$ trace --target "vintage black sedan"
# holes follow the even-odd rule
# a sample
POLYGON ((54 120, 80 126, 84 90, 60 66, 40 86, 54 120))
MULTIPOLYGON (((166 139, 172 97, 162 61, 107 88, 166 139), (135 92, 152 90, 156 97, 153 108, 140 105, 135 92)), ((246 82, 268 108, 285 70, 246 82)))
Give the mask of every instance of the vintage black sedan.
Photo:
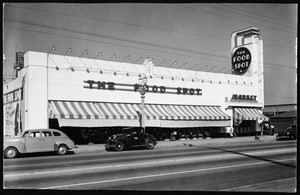
POLYGON ((297 138, 296 131, 297 127, 296 129, 296 125, 291 125, 293 126, 286 128, 288 129, 285 129, 278 133, 277 137, 276 135, 277 140, 284 139, 289 139, 293 140, 297 138))
POLYGON ((153 135, 148 134, 144 133, 144 129, 141 127, 131 127, 129 128, 125 128, 113 135, 109 137, 105 145, 106 152, 107 151, 112 150, 121 151, 125 149, 126 148, 141 147, 145 147, 148 149, 153 149, 156 144, 157 144, 156 140, 153 135))

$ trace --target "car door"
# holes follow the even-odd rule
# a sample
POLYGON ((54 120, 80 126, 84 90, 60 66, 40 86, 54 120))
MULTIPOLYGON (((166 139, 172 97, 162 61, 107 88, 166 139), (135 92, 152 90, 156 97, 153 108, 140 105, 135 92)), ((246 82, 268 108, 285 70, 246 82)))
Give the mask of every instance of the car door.
POLYGON ((30 131, 25 140, 26 153, 27 152, 40 152, 42 149, 41 135, 41 131, 39 130, 32 130, 34 131, 30 131))
POLYGON ((41 139, 40 139, 42 147, 42 151, 54 151, 54 138, 52 132, 49 130, 43 130, 41 135, 42 135, 41 139))
POLYGON ((133 131, 132 129, 131 138, 131 144, 134 145, 144 145, 143 137, 142 137, 140 129, 134 129, 133 131))

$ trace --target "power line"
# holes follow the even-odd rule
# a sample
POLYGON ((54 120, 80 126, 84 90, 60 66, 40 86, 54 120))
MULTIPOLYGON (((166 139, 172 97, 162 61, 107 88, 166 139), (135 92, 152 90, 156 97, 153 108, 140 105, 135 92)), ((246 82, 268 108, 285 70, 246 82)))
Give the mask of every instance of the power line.
POLYGON ((219 4, 225 7, 234 8, 232 9, 240 10, 244 12, 245 12, 249 13, 253 15, 253 14, 259 16, 266 17, 264 18, 272 19, 272 20, 284 23, 291 24, 293 28, 294 27, 295 29, 295 24, 289 22, 283 21, 279 21, 281 20, 276 19, 263 15, 256 13, 250 12, 246 10, 235 7, 230 6, 220 3, 219 4))
POLYGON ((169 49, 181 51, 185 52, 198 54, 205 55, 222 58, 226 58, 227 60, 227 57, 225 56, 216 55, 203 52, 196 51, 185 49, 183 49, 172 47, 159 44, 155 44, 151 43, 132 40, 121 38, 114 37, 114 36, 99 34, 92 33, 84 31, 78 31, 71 29, 67 28, 63 28, 50 25, 45 25, 36 23, 32 23, 27 21, 21 21, 9 19, 5 19, 5 21, 20 23, 30 25, 46 28, 71 32, 76 33, 93 36, 98 37, 106 38, 121 41, 128 42, 145 45, 156 47, 169 49))
MULTIPOLYGON (((254 13, 249 12, 251 13, 251 16, 239 13, 231 10, 227 10, 222 8, 216 7, 209 5, 205 4, 205 6, 210 7, 217 9, 223 10, 228 12, 243 16, 254 18, 258 20, 261 20, 262 21, 271 23, 287 27, 292 28, 296 29, 295 28, 297 27, 288 25, 282 24, 281 24, 274 22, 262 19, 262 18, 255 17, 256 14, 254 13)), ((222 4, 221 6, 223 6, 222 4)), ((245 12, 244 10, 243 12, 245 12)))
POLYGON ((69 36, 57 34, 55 33, 44 32, 33 30, 19 28, 15 27, 10 27, 10 26, 7 28, 11 28, 20 30, 33 32, 37 33, 46 34, 50 35, 63 37, 75 39, 82 40, 86 41, 97 42, 105 44, 119 46, 127 48, 131 48, 138 49, 155 52, 158 53, 163 53, 167 54, 180 56, 189 57, 197 59, 206 60, 212 60, 216 61, 225 62, 227 63, 227 61, 217 60, 218 59, 203 58, 187 55, 183 55, 183 54, 167 52, 163 51, 159 51, 151 49, 149 49, 138 47, 131 46, 114 43, 104 42, 105 41, 100 41, 93 39, 82 38, 69 36))
MULTIPOLYGON (((216 36, 199 34, 195 33, 185 32, 172 30, 163 28, 151 27, 142 25, 134 24, 127 23, 114 21, 88 17, 75 15, 73 14, 62 13, 53 11, 43 10, 36 9, 32 8, 25 7, 13 5, 10 4, 9 6, 17 8, 26 9, 42 12, 46 12, 56 14, 81 18, 98 21, 113 23, 119 24, 132 26, 158 30, 170 32, 185 34, 187 34, 195 36, 206 37, 224 40, 228 40, 228 38, 224 37, 220 37, 216 36)), ((266 41, 265 44, 266 45, 273 47, 279 47, 292 48, 290 47, 273 44, 268 44, 266 41)))
MULTIPOLYGON (((174 55, 187 57, 191 57, 197 59, 205 60, 218 61, 228 63, 228 61, 224 61, 215 59, 203 58, 192 56, 175 53, 160 51, 149 49, 139 47, 135 47, 126 45, 105 42, 92 39, 81 38, 57 34, 55 33, 44 32, 32 30, 19 28, 15 27, 7 27, 21 30, 33 32, 45 34, 49 34, 51 35, 64 37, 76 39, 88 41, 97 42, 105 44, 120 46, 130 48, 145 50, 156 52, 169 54, 174 55)), ((291 69, 295 70, 297 68, 284 66, 277 64, 267 63, 263 63, 268 66, 273 66, 284 69, 291 69)), ((220 58, 222 58, 221 55, 220 58)))
POLYGON ((89 17, 75 15, 73 14, 62 13, 53 11, 45 10, 40 10, 32 8, 24 7, 20 6, 10 5, 12 7, 20 8, 24 9, 28 9, 41 12, 45 12, 62 15, 69 16, 86 19, 92 20, 105 22, 112 23, 120 24, 125 25, 139 27, 150 29, 152 29, 164 31, 178 33, 183 34, 187 34, 191 35, 196 36, 208 37, 216 39, 227 40, 227 38, 225 37, 221 37, 209 35, 205 35, 201 34, 188 32, 178 31, 173 30, 164 28, 152 27, 136 24, 134 24, 122 22, 115 21, 102 19, 89 17))
POLYGON ((292 34, 296 34, 295 35, 297 34, 294 32, 287 31, 280 29, 278 29, 274 28, 259 24, 251 23, 247 21, 234 18, 227 16, 226 16, 219 14, 213 13, 206 11, 200 10, 193 7, 183 6, 185 5, 178 5, 177 3, 177 6, 186 7, 184 8, 195 10, 198 12, 202 12, 207 13, 218 16, 225 18, 224 17, 229 19, 238 21, 243 22, 245 22, 249 24, 262 26, 273 30, 280 31, 292 34))

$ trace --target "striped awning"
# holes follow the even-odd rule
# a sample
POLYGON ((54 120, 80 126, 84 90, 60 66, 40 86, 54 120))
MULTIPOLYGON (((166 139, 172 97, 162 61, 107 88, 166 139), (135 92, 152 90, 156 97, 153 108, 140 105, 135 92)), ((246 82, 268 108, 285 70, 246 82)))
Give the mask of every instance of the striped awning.
POLYGON ((102 114, 96 109, 93 103, 87 102, 81 102, 61 101, 49 101, 49 117, 51 118, 64 119, 100 119, 104 118, 102 114))
POLYGON ((116 103, 95 103, 95 107, 102 113, 106 120, 107 119, 137 119, 138 117, 136 111, 135 107, 134 109, 134 104, 116 103))
MULTIPOLYGON (((66 119, 98 119, 121 120, 134 120, 138 121, 138 112, 142 113, 142 108, 141 104, 137 103, 122 103, 100 102, 86 102, 64 101, 49 101, 49 118, 66 119)), ((229 116, 222 111, 219 106, 206 106, 184 105, 172 105, 150 104, 145 104, 145 111, 146 119, 151 121, 168 120, 184 120, 188 121, 197 120, 209 121, 226 120, 230 120, 230 116, 229 116)))
POLYGON ((204 119, 211 120, 229 120, 231 119, 230 116, 223 112, 219 106, 196 106, 196 109, 198 109, 203 117, 204 119))
POLYGON ((268 117, 264 116, 260 110, 256 108, 234 108, 234 119, 237 120, 262 120, 267 121, 269 120, 268 117))
MULTIPOLYGON (((141 113, 142 108, 140 104, 126 103, 95 103, 95 107, 104 115, 105 119, 137 119, 138 117, 137 111, 141 113)), ((145 104, 145 111, 146 119, 151 120, 162 120, 171 119, 175 118, 173 116, 163 105, 145 104)))
POLYGON ((202 106, 182 105, 166 105, 166 108, 175 115, 175 119, 182 120, 230 120, 230 116, 229 116, 222 111, 219 106, 202 106))

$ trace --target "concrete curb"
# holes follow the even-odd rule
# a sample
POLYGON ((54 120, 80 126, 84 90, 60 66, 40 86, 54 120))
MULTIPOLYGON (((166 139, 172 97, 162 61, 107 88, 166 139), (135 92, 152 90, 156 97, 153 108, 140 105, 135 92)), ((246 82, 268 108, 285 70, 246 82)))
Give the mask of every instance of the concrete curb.
MULTIPOLYGON (((259 140, 255 140, 253 136, 248 136, 246 137, 224 138, 201 139, 186 140, 166 141, 158 141, 157 146, 156 144, 155 148, 160 149, 166 148, 187 147, 206 146, 210 146, 231 145, 237 145, 250 143, 271 142, 275 142, 276 140, 275 136, 261 136, 259 140)), ((87 153, 98 152, 106 152, 105 149, 105 144, 89 144, 87 145, 80 145, 72 150, 75 154, 87 153)))

